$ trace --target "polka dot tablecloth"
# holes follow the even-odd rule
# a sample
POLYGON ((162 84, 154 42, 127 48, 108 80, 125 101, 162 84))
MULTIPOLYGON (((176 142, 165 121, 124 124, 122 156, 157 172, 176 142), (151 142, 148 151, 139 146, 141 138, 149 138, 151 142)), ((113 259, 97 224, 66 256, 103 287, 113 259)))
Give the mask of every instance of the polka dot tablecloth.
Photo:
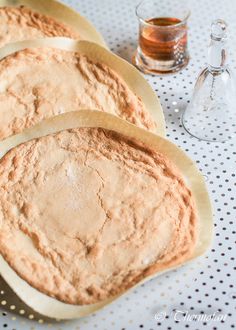
MULTIPOLYGON (((181 113, 189 101, 196 78, 200 70, 205 65, 207 58, 207 45, 209 40, 210 24, 214 18, 223 18, 229 23, 229 60, 232 70, 236 70, 236 0, 194 0, 190 2, 192 15, 190 20, 189 47, 191 58, 189 65, 182 71, 174 75, 160 76, 145 76, 160 98, 166 119, 168 138, 182 148, 197 164, 204 176, 211 196, 214 212, 215 237, 213 245, 205 255, 192 263, 179 269, 158 277, 134 290, 100 312, 79 320, 63 322, 49 320, 35 314, 23 306, 18 299, 11 299, 11 291, 0 280, 0 328, 15 330, 51 329, 90 330, 94 329, 103 330, 153 330, 157 329, 166 330, 198 329, 227 330, 236 328, 236 244, 236 140, 223 143, 210 143, 199 141, 186 133, 180 122, 181 113)), ((77 10, 89 19, 103 35, 110 49, 122 57, 130 61, 136 47, 138 25, 134 12, 136 1, 128 0, 71 0, 66 3, 77 10)))

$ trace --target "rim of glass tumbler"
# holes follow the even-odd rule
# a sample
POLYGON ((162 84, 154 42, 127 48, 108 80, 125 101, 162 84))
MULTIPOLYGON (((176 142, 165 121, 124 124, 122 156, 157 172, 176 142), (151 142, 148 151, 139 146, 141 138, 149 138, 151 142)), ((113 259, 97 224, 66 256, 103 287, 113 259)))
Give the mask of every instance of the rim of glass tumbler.
POLYGON ((154 27, 158 29, 170 29, 175 28, 182 25, 186 24, 186 23, 189 18, 191 14, 191 12, 188 8, 187 10, 187 13, 183 19, 178 23, 173 25, 159 26, 157 26, 147 22, 146 20, 139 15, 138 11, 140 7, 143 3, 147 1, 148 0, 141 0, 136 7, 135 10, 136 15, 139 20, 144 24, 148 26, 154 27))

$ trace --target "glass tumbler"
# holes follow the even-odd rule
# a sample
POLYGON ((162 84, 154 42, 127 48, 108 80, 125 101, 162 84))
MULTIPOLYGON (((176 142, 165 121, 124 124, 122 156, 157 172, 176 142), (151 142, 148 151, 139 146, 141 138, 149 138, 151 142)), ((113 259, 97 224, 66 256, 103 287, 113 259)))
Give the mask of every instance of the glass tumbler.
POLYGON ((188 31, 187 23, 190 13, 184 0, 143 0, 136 8, 136 14, 139 21, 139 34, 138 47, 133 59, 133 63, 142 71, 146 73, 171 73, 179 70, 186 66, 189 60, 189 55, 187 46, 188 36, 187 37, 188 31))

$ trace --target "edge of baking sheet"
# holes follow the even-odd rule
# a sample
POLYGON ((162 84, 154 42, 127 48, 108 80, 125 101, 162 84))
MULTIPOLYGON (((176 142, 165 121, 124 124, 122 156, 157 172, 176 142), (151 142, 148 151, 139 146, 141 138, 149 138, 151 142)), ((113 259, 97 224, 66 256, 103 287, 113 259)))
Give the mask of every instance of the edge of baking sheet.
MULTIPOLYGON (((157 150, 165 155, 173 161, 184 177, 188 186, 192 191, 196 204, 199 222, 199 238, 193 255, 185 262, 164 270, 146 278, 135 286, 139 285, 158 275, 171 269, 174 269, 187 262, 203 254, 207 249, 211 243, 213 235, 213 219, 210 201, 204 179, 202 175, 192 160, 179 148, 171 142, 164 138, 137 127, 113 115, 98 111, 84 110, 71 112, 54 117, 44 121, 39 124, 5 140, 0 143, 0 157, 2 157, 11 149, 16 146, 29 140, 71 128, 82 127, 100 127, 106 129, 112 130, 125 135, 130 138, 137 139, 152 148, 157 150)), ((37 312, 48 317, 54 318, 67 319, 82 317, 96 311, 115 300, 121 295, 116 296, 96 304, 86 305, 81 306, 65 304, 38 291, 32 287, 17 275, 0 255, 0 273, 3 278, 18 296, 23 301, 30 307, 37 312)), ((124 294, 134 287, 123 293, 124 294)))

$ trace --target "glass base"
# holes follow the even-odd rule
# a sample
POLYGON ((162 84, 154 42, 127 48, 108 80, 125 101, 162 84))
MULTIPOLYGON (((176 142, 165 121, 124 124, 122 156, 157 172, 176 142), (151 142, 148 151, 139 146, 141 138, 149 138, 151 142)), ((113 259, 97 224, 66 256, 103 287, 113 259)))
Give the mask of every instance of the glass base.
POLYGON ((202 141, 213 142, 225 142, 235 137, 235 133, 233 127, 229 128, 231 124, 220 119, 218 120, 210 118, 205 118, 204 121, 200 119, 193 116, 187 116, 186 109, 182 115, 181 122, 185 130, 192 136, 202 141))
POLYGON ((143 55, 141 51, 137 49, 132 59, 133 64, 140 70, 145 73, 150 74, 168 74, 177 72, 186 67, 189 62, 189 54, 187 53, 181 63, 177 63, 177 62, 173 60, 169 61, 163 61, 155 60, 149 57, 143 55))

